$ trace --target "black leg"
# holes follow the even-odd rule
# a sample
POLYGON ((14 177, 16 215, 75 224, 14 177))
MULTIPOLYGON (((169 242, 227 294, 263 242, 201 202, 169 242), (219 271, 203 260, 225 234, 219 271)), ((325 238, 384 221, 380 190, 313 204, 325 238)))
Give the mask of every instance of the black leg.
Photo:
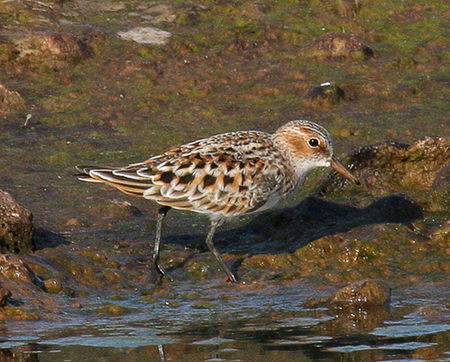
POLYGON ((236 283, 237 282, 237 278, 235 276, 229 269, 222 259, 219 253, 216 249, 213 243, 213 237, 216 230, 223 222, 223 220, 218 219, 220 220, 212 220, 211 223, 211 227, 207 235, 206 242, 206 244, 211 252, 213 253, 216 259, 219 263, 227 275, 229 280, 232 282, 236 283))
POLYGON ((167 214, 170 209, 170 206, 162 206, 158 211, 155 239, 154 245, 153 258, 151 268, 152 279, 157 283, 161 282, 163 276, 167 276, 171 280, 173 279, 168 275, 163 267, 159 264, 160 252, 161 230, 163 221, 167 214))

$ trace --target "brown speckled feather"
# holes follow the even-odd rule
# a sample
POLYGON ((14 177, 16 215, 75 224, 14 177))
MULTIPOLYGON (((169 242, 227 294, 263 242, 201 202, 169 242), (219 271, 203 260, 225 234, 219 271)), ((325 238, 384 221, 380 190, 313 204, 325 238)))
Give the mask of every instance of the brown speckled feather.
POLYGON ((141 162, 121 168, 86 168, 80 167, 80 171, 90 176, 94 180, 103 182, 115 187, 125 193, 153 200, 161 205, 224 217, 229 217, 258 210, 263 207, 273 194, 279 198, 284 196, 294 188, 296 181, 295 176, 288 168, 284 167, 285 161, 272 142, 272 134, 255 131, 244 131, 217 135, 180 146, 141 162))
POLYGON ((162 221, 170 208, 207 214, 211 220, 211 226, 205 241, 206 244, 226 273, 229 280, 236 283, 237 279, 224 262, 213 244, 213 236, 217 227, 226 219, 241 214, 264 210, 274 205, 282 198, 286 197, 302 179, 307 172, 316 167, 332 167, 338 172, 354 182, 359 182, 333 156, 331 137, 323 127, 308 121, 292 121, 279 128, 274 134, 255 131, 246 131, 226 133, 199 140, 171 149, 163 154, 152 157, 142 162, 119 168, 101 168, 89 166, 77 166, 80 173, 79 178, 84 181, 105 183, 118 189, 124 193, 152 200, 163 206, 159 210, 156 226, 152 268, 153 274, 160 280, 166 273, 159 261, 162 221))

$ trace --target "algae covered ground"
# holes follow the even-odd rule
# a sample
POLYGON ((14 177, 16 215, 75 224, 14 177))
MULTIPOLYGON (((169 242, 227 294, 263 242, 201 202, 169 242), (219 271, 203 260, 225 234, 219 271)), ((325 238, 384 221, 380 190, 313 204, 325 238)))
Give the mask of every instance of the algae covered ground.
POLYGON ((244 1, 88 1, 84 0, 42 1, 0 2, 0 186, 33 213, 35 252, 6 257, 0 272, 0 285, 11 292, 0 312, 3 321, 0 345, 3 356, 19 356, 25 360, 73 359, 90 354, 112 360, 127 353, 130 359, 180 360, 191 354, 193 359, 252 359, 256 354, 270 360, 290 359, 313 360, 445 359, 448 355, 449 239, 449 78, 448 23, 450 8, 444 1, 244 1), (195 214, 170 213, 163 232, 162 260, 175 280, 154 287, 147 278, 157 211, 155 205, 101 186, 79 183, 74 176, 76 164, 123 165, 140 161, 180 143, 222 132, 245 129, 273 130, 292 119, 309 119, 324 125, 334 137, 335 152, 362 181, 362 186, 352 186, 324 170, 315 171, 293 197, 273 211, 231 222, 217 234, 217 246, 243 283, 229 286, 203 243, 208 222, 195 214), (348 309, 304 303, 308 298, 323 299, 347 284, 367 279, 382 280, 392 291, 390 303, 380 307, 348 309), (171 33, 165 43, 149 44, 123 38, 120 34, 149 26, 171 33))

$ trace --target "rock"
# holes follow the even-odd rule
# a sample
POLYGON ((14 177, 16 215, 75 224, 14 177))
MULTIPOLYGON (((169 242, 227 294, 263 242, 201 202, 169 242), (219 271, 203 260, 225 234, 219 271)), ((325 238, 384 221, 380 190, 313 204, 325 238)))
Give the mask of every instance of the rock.
POLYGON ((135 42, 144 44, 161 45, 165 45, 168 41, 172 34, 166 31, 152 27, 137 27, 139 28, 134 28, 128 31, 121 31, 116 34, 123 39, 135 41, 135 42))
MULTIPOLYGON (((441 210, 445 211, 448 204, 448 172, 447 167, 450 157, 450 137, 426 137, 411 144, 403 144, 395 142, 389 142, 363 147, 346 157, 343 161, 360 180, 364 186, 365 190, 375 197, 383 196, 401 191, 405 193, 436 211, 441 210)), ((353 188, 333 172, 319 187, 318 194, 323 195, 335 192, 341 192, 347 188, 353 188)))
POLYGON ((25 106, 25 102, 21 96, 18 92, 9 90, 4 86, 0 83, 0 115, 4 115, 16 111, 23 109, 25 106))
POLYGON ((142 18, 149 21, 153 24, 170 23, 174 22, 176 19, 176 15, 173 10, 171 6, 166 4, 153 4, 149 6, 147 5, 140 6, 136 9, 140 11, 142 18))
POLYGON ((0 307, 1 307, 5 306, 8 299, 12 294, 9 290, 3 287, 0 287, 0 307))
POLYGON ((442 245, 442 247, 446 249, 448 255, 450 256, 450 242, 449 244, 450 236, 450 220, 447 220, 443 225, 432 232, 430 236, 431 241, 438 244, 442 245))
MULTIPOLYGON (((38 314, 34 312, 27 311, 25 308, 17 307, 6 306, 0 310, 0 315, 3 319, 19 321, 36 321, 40 319, 38 314)), ((13 359, 16 360, 18 359, 13 359)))
POLYGON ((47 279, 43 282, 45 291, 56 294, 62 291, 62 285, 60 280, 56 278, 49 278, 51 279, 47 279))
POLYGON ((8 193, 0 189, 0 251, 6 253, 10 252, 19 253, 23 253, 32 251, 36 248, 32 238, 33 231, 32 218, 32 213, 27 209, 21 205, 8 193))
POLYGON ((12 39, 15 50, 15 61, 36 67, 54 67, 58 68, 68 64, 72 64, 77 63, 86 58, 92 55, 92 49, 82 40, 78 37, 70 33, 54 32, 36 32, 34 33, 24 34, 17 38, 12 39))
POLYGON ((113 315, 116 316, 126 314, 131 312, 131 309, 115 304, 109 303, 108 303, 104 303, 107 304, 103 307, 96 310, 96 313, 99 314, 113 315))
POLYGON ((337 33, 328 33, 321 36, 308 45, 301 49, 301 56, 306 57, 311 57, 320 59, 333 58, 361 58, 366 59, 373 56, 373 50, 361 40, 353 34, 337 33))
POLYGON ((24 261, 17 256, 12 254, 0 254, 0 275, 8 279, 17 280, 24 282, 37 284, 38 280, 37 277, 27 264, 23 262, 24 261))
POLYGON ((343 89, 329 82, 320 84, 319 86, 314 86, 309 89, 307 95, 306 93, 306 98, 310 99, 311 103, 314 105, 321 107, 329 105, 334 105, 339 103, 346 98, 343 89))
POLYGON ((367 280, 358 281, 341 288, 330 297, 320 300, 315 300, 311 299, 306 301, 305 304, 310 307, 314 307, 324 305, 341 308, 354 307, 369 307, 380 306, 388 304, 390 300, 391 290, 384 282, 369 279, 367 280))
POLYGON ((438 172, 435 178, 431 187, 431 198, 432 200, 431 209, 436 211, 443 210, 450 210, 450 161, 438 172))
POLYGON ((328 302, 334 305, 352 305, 369 306, 384 305, 390 302, 391 289, 382 282, 374 280, 364 280, 355 282, 339 290, 327 300, 328 302))

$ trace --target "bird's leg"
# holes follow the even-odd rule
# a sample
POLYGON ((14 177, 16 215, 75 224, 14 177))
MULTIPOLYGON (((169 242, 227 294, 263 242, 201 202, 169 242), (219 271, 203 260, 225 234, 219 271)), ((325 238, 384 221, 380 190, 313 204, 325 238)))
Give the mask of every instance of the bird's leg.
POLYGON ((207 235, 206 240, 206 244, 211 252, 213 253, 216 259, 220 264, 222 268, 226 273, 228 277, 228 279, 232 282, 237 282, 237 278, 235 276, 229 269, 222 259, 219 253, 216 249, 213 243, 213 237, 216 230, 223 222, 223 221, 224 220, 221 219, 217 220, 212 220, 211 223, 211 227, 207 235))
POLYGON ((150 265, 152 279, 159 284, 163 276, 167 276, 171 280, 173 279, 168 275, 163 267, 159 264, 160 252, 161 230, 163 221, 167 214, 170 209, 170 206, 163 206, 158 210, 158 214, 156 228, 155 240, 154 245, 153 258, 151 266, 150 265))

